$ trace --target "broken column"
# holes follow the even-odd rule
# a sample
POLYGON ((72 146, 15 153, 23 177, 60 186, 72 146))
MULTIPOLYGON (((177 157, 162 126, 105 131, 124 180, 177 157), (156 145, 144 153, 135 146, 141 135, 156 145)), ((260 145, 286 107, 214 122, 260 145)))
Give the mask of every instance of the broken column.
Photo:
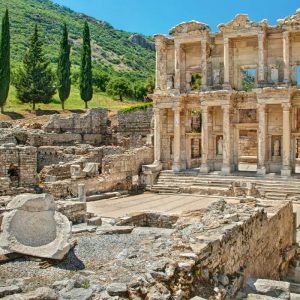
POLYGON ((86 191, 85 184, 78 184, 78 198, 80 202, 86 202, 86 191))

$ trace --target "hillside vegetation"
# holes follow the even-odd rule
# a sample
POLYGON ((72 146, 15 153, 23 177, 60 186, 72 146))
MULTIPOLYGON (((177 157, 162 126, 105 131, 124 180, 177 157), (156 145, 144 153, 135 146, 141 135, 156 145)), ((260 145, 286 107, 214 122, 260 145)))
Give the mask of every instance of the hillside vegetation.
POLYGON ((100 21, 82 14, 77 13, 65 7, 60 6, 48 0, 0 0, 0 15, 3 15, 6 7, 10 10, 11 30, 11 36, 12 58, 13 62, 20 62, 28 45, 28 40, 32 33, 34 28, 34 24, 38 24, 40 32, 44 42, 47 55, 51 63, 57 63, 58 49, 63 23, 66 22, 70 32, 70 38, 72 45, 72 61, 73 65, 80 65, 81 38, 84 21, 88 21, 91 31, 93 58, 94 64, 107 64, 111 65, 117 70, 136 71, 149 74, 153 72, 154 68, 155 52, 132 43, 129 39, 132 33, 114 29, 111 25, 103 21, 100 21))

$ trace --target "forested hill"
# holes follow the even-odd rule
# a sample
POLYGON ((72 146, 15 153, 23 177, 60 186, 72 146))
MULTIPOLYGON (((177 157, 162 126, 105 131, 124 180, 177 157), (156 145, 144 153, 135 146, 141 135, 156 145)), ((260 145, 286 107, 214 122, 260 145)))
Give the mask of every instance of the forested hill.
POLYGON ((2 17, 7 6, 10 12, 11 26, 12 62, 22 62, 23 55, 33 31, 35 22, 37 23, 44 43, 46 52, 51 62, 54 63, 57 61, 58 50, 62 27, 63 23, 66 22, 69 28, 72 45, 72 61, 73 65, 79 65, 80 61, 81 37, 84 21, 88 21, 90 26, 92 42, 93 58, 94 62, 113 65, 116 70, 141 71, 144 73, 150 73, 154 71, 155 52, 132 43, 129 39, 132 33, 114 29, 112 26, 107 23, 73 11, 67 8, 55 4, 49 0, 0 0, 0 16, 2 17))

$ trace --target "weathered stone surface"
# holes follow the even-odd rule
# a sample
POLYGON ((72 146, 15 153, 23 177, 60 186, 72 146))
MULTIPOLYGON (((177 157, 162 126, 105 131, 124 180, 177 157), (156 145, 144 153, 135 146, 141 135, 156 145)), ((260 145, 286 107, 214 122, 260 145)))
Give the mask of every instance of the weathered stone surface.
POLYGON ((247 289, 249 293, 253 293, 258 294, 269 296, 282 299, 289 299, 290 297, 290 283, 286 282, 278 281, 263 279, 258 279, 250 278, 247 282, 247 289))
POLYGON ((70 249, 71 226, 69 220, 65 216, 60 213, 55 211, 55 204, 52 196, 44 194, 40 195, 33 195, 27 194, 25 195, 17 196, 10 204, 11 211, 7 212, 4 216, 2 224, 2 234, 0 238, 0 246, 5 250, 28 255, 56 259, 62 259, 70 249))
POLYGON ((1 287, 0 285, 0 298, 4 297, 4 296, 16 294, 16 293, 20 293, 22 291, 20 287, 16 285, 9 285, 11 286, 7 286, 1 287))
POLYGON ((60 293, 60 299, 63 300, 88 300, 92 299, 93 292, 92 289, 88 288, 87 289, 83 288, 74 288, 69 291, 63 292, 60 293))
POLYGON ((116 226, 104 225, 97 228, 97 234, 101 235, 118 234, 127 234, 131 233, 134 228, 133 226, 116 226))
POLYGON ((40 287, 34 291, 24 294, 24 300, 58 300, 58 296, 56 292, 52 289, 48 287, 40 287))
POLYGON ((113 283, 109 285, 106 290, 107 290, 108 294, 112 296, 126 296, 126 295, 128 292, 128 288, 126 284, 122 283, 113 283))
POLYGON ((271 300, 278 299, 277 297, 273 297, 264 295, 253 294, 249 294, 247 298, 249 300, 271 300))

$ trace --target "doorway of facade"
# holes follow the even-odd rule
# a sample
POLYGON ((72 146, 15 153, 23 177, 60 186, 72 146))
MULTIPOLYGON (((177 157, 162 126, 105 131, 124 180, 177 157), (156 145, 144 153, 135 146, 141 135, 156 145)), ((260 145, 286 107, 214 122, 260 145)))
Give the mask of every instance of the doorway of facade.
POLYGON ((252 129, 250 130, 241 130, 239 131, 238 152, 238 171, 256 172, 257 170, 257 157, 258 147, 257 134, 257 130, 252 129))

